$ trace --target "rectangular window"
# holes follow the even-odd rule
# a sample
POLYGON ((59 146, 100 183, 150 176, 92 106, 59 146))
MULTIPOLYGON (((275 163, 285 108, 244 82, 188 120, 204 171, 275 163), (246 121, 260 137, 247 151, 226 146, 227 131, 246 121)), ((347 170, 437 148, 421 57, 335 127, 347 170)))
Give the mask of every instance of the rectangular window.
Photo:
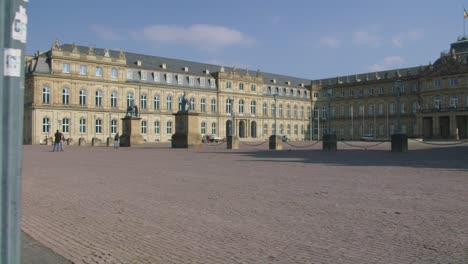
POLYGON ((112 68, 111 71, 111 77, 114 78, 118 78, 118 72, 116 68, 112 68))
POLYGON ((79 122, 80 122, 79 125, 79 130, 81 135, 85 133, 86 133, 86 119, 82 118, 81 118, 79 122))
POLYGON ((112 121, 111 119, 111 132, 112 134, 116 134, 117 132, 117 120, 113 119, 112 121))
POLYGON ((160 110, 160 98, 157 94, 155 97, 154 95, 154 109, 156 110, 160 110))
POLYGON ((97 134, 101 134, 102 132, 102 120, 100 119, 96 119, 95 122, 95 133, 97 134))
POLYGON ((167 123, 166 130, 167 134, 172 134, 172 121, 168 121, 167 123))
POLYGON ((141 71, 141 80, 147 80, 147 72, 145 71, 141 71))
POLYGON ((103 74, 103 68, 101 67, 96 67, 96 76, 101 77, 103 74))
POLYGON ((210 79, 210 86, 211 88, 215 88, 215 79, 210 79))
POLYGON ((170 74, 166 74, 166 82, 168 83, 172 83, 172 75, 170 74))
POLYGON ((87 66, 83 65, 80 65, 80 75, 87 75, 87 66))
POLYGON ((160 134, 160 123, 159 121, 155 121, 154 124, 154 133, 156 134, 160 134))
POLYGON ((133 79, 133 71, 131 70, 127 70, 127 79, 131 79, 129 80, 133 79))
POLYGON ((244 90, 244 84, 243 83, 239 83, 239 90, 242 91, 244 90))
POLYGON ((458 80, 456 79, 450 79, 450 86, 452 87, 456 87, 458 84, 458 80))
POLYGON ((141 134, 146 134, 147 132, 147 122, 145 121, 141 121, 141 134))
POLYGON ((417 84, 413 84, 412 87, 412 92, 417 92, 417 84))
POLYGON ((62 73, 70 73, 70 64, 66 63, 63 63, 62 66, 62 73))
POLYGON ((213 99, 211 101, 211 112, 214 113, 216 112, 216 101, 217 100, 213 99))
POLYGON ((194 85, 194 77, 190 76, 189 79, 189 85, 192 86, 194 85))
POLYGON ((257 85, 253 84, 251 86, 251 91, 256 91, 256 86, 257 85))
POLYGON ((50 121, 48 117, 44 117, 43 119, 42 128, 42 132, 45 133, 49 133, 50 131, 50 121))
POLYGON ((211 126, 211 132, 212 134, 216 134, 216 123, 213 122, 211 126))
POLYGON ((147 109, 147 98, 146 94, 142 94, 140 97, 140 101, 141 109, 143 110, 147 109))
POLYGON ((205 86, 205 78, 201 77, 199 78, 200 86, 205 86))
POLYGON ((435 80, 434 81, 434 87, 440 87, 441 85, 441 80, 439 79, 435 80))

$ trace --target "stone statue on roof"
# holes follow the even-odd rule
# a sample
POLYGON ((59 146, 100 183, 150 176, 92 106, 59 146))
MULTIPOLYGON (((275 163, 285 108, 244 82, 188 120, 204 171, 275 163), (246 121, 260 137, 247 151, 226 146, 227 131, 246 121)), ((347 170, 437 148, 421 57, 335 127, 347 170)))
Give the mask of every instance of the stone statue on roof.
POLYGON ((52 50, 61 50, 60 44, 58 39, 57 38, 52 46, 52 50))
POLYGON ((106 48, 104 50, 104 57, 110 57, 109 50, 110 49, 106 48))
POLYGON ((119 59, 126 59, 125 55, 122 48, 121 50, 120 48, 119 59))
POLYGON ((88 50, 88 55, 94 55, 94 49, 92 45, 89 45, 88 50))
POLYGON ((77 43, 73 42, 72 47, 72 53, 78 53, 78 49, 76 44, 77 43))

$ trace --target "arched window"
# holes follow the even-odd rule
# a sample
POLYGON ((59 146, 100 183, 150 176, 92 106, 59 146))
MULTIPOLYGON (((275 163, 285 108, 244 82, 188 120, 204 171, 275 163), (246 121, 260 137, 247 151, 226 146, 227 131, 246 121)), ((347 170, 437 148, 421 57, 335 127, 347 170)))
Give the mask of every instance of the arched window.
POLYGON ((115 108, 116 106, 117 108, 117 92, 113 91, 111 94, 111 107, 115 108))
POLYGON ((294 111, 293 109, 294 113, 294 118, 298 118, 298 109, 296 104, 294 107, 294 111))
POLYGON ((242 91, 244 90, 244 83, 239 83, 239 90, 242 91))
POLYGON ((97 134, 101 134, 102 132, 102 120, 100 119, 96 119, 95 122, 95 133, 97 134))
POLYGON ((254 100, 251 101, 250 111, 252 115, 256 115, 256 101, 254 100))
POLYGON ((155 110, 160 110, 160 97, 159 95, 155 95, 154 98, 154 106, 153 106, 155 110))
POLYGON ((280 133, 281 135, 284 134, 284 128, 283 124, 280 124, 280 133))
POLYGON ((82 89, 81 89, 79 93, 79 102, 80 106, 85 106, 86 104, 86 90, 82 89))
POLYGON ((86 120, 83 116, 81 119, 80 117, 79 126, 79 130, 81 135, 85 133, 86 133, 86 120))
POLYGON ((111 122, 111 132, 112 134, 116 134, 117 132, 117 121, 116 119, 112 119, 111 122))
POLYGON ((211 102, 211 112, 214 113, 216 112, 216 99, 212 99, 211 102))
POLYGON ((287 134, 290 135, 291 133, 291 126, 289 123, 287 126, 287 134))
POLYGON ((134 100, 133 93, 129 92, 127 95, 127 108, 132 105, 133 105, 134 100))
POLYGON ((190 106, 189 111, 195 111, 195 100, 192 96, 192 98, 190 98, 190 106))
POLYGON ((211 127, 211 134, 216 134, 217 133, 216 130, 216 123, 214 122, 212 122, 211 127))
POLYGON ((240 114, 244 113, 244 100, 242 99, 240 100, 239 101, 239 107, 238 105, 239 112, 240 114))
POLYGON ((268 108, 267 103, 263 103, 263 115, 266 116, 268 115, 268 108))
POLYGON ((167 96, 166 101, 166 107, 167 111, 172 111, 172 98, 171 96, 167 96))
POLYGON ((289 104, 287 106, 287 117, 290 118, 291 116, 291 108, 289 104))
POLYGON ((167 135, 168 134, 172 134, 172 121, 167 121, 166 128, 167 135))
POLYGON ((140 99, 140 103, 141 109, 147 109, 147 95, 145 94, 141 94, 140 99))
POLYGON ((283 106, 281 103, 279 106, 279 116, 283 116, 283 106))
POLYGON ((178 99, 178 111, 181 111, 183 106, 182 107, 183 96, 180 96, 178 99))
POLYGON ((232 111, 231 99, 226 99, 226 113, 231 113, 232 111))
POLYGON ((50 104, 50 88, 48 87, 43 87, 42 92, 42 100, 43 104, 50 104))
POLYGON ((203 97, 200 101, 200 112, 206 112, 206 99, 204 98, 203 97))
POLYGON ((296 125, 298 124, 294 125, 294 134, 297 135, 298 135, 298 125, 296 125))
POLYGON ((206 124, 207 123, 203 122, 201 124, 201 134, 206 134, 206 124))
POLYGON ((69 105, 69 101, 70 91, 68 88, 63 88, 62 93, 62 104, 65 105, 69 105))
POLYGON ((95 106, 98 107, 102 106, 102 91, 98 90, 97 92, 96 90, 95 97, 95 106))
POLYGON ((228 81, 227 83, 226 81, 226 87, 227 89, 231 89, 232 87, 232 83, 228 81))

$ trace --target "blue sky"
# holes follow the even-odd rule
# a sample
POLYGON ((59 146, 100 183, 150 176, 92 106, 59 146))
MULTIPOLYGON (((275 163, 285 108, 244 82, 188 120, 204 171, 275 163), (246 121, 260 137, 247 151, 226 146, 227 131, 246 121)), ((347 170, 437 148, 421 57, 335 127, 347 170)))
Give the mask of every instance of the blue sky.
POLYGON ((136 0, 132 1, 112 0, 82 0, 78 1, 58 0, 31 0, 28 7, 29 19, 27 53, 32 54, 38 50, 46 51, 57 37, 61 43, 76 43, 83 46, 93 45, 98 48, 121 49, 125 51, 193 61, 233 66, 311 79, 318 79, 405 67, 424 65, 438 58, 441 51, 448 50, 450 44, 463 34, 463 5, 468 6, 468 0, 393 0, 389 1, 369 0, 337 0, 317 1, 295 0, 283 1, 239 0, 235 1, 207 0, 202 1, 180 0, 162 1, 136 0))

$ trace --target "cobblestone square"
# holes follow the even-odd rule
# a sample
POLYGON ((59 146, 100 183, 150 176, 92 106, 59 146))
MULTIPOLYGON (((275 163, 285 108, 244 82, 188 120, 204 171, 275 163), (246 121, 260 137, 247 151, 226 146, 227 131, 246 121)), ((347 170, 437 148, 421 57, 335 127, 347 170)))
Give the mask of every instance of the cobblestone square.
POLYGON ((241 145, 240 150, 226 150, 224 145, 208 145, 187 149, 171 149, 168 144, 155 144, 137 148, 67 147, 64 152, 51 152, 51 146, 24 146, 23 162, 22 229, 33 238, 52 250, 75 263, 354 263, 468 263, 468 146, 443 147, 422 145, 412 142, 408 153, 393 153, 389 151, 389 143, 367 149, 358 149, 339 143, 337 152, 323 152, 319 145, 309 148, 295 148, 287 146, 281 151, 268 151, 268 145, 252 146, 241 145))

